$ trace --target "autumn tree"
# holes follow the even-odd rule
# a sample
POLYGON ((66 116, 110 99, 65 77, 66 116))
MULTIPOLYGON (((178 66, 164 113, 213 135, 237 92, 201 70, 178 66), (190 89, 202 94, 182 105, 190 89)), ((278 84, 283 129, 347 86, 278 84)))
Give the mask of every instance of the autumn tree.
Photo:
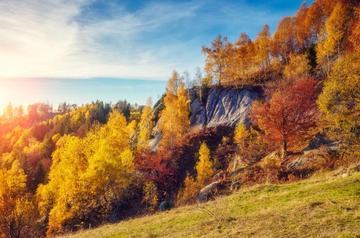
POLYGON ((148 149, 143 149, 136 151, 135 160, 135 167, 137 172, 141 173, 144 178, 149 181, 153 181, 156 185, 159 192, 165 192, 171 190, 173 185, 175 172, 173 160, 171 152, 167 149, 160 148, 156 151, 152 151, 148 149))
POLYGON ((156 184, 152 181, 146 181, 143 188, 143 202, 145 203, 148 210, 148 211, 152 212, 156 211, 158 204, 158 194, 156 184))
POLYGON ((206 59, 205 72, 206 72, 208 76, 212 77, 214 81, 218 82, 219 85, 221 85, 225 79, 224 76, 224 72, 226 65, 227 57, 227 49, 230 43, 228 41, 227 37, 222 37, 219 35, 212 42, 210 47, 204 47, 202 48, 202 52, 206 55, 206 59))
POLYGON ((196 164, 196 169, 197 175, 196 179, 188 173, 186 176, 183 185, 179 192, 177 196, 177 205, 183 205, 189 203, 194 202, 195 199, 200 190, 209 180, 213 174, 213 164, 210 158, 210 151, 205 142, 200 145, 199 152, 199 156, 198 161, 196 164))
POLYGON ((165 107, 161 113, 159 124, 159 127, 162 133, 161 146, 166 147, 171 147, 175 145, 189 129, 190 125, 189 118, 189 102, 185 86, 180 77, 178 73, 175 71, 170 79, 169 79, 165 98, 164 99, 164 105, 165 107))
POLYGON ((272 44, 272 38, 271 40, 270 30, 268 25, 264 25, 263 29, 262 30, 258 35, 255 41, 256 53, 256 58, 261 70, 266 73, 270 64, 270 56, 272 44))
POLYGON ((258 70, 254 66, 256 57, 254 56, 255 46, 249 36, 245 33, 241 33, 239 37, 232 48, 231 47, 232 52, 229 56, 229 60, 228 67, 226 67, 226 71, 231 71, 226 74, 233 78, 232 79, 231 83, 239 85, 244 84, 249 84, 253 83, 252 78, 253 74, 258 70))
POLYGON ((213 164, 211 160, 210 159, 210 151, 206 144, 207 143, 202 143, 199 149, 199 159, 196 165, 197 177, 197 182, 202 185, 205 185, 208 180, 210 179, 213 174, 213 164))
POLYGON ((244 123, 238 123, 235 129, 234 134, 234 141, 238 147, 237 152, 243 162, 247 164, 251 164, 258 161, 264 157, 269 150, 270 145, 264 141, 260 133, 251 127, 247 128, 244 123))
POLYGON ((269 99, 264 102, 255 102, 252 109, 251 116, 254 121, 264 132, 269 143, 275 143, 282 151, 283 157, 287 154, 289 147, 294 147, 304 140, 307 139, 316 125, 317 116, 316 101, 316 81, 310 78, 300 78, 300 79, 281 85, 272 93, 268 95, 269 99))
POLYGON ((36 226, 35 221, 37 218, 37 211, 32 196, 26 190, 26 176, 18 161, 14 161, 9 169, 0 168, 0 237, 20 238, 23 237, 36 237, 36 226))
POLYGON ((14 115, 14 108, 10 102, 5 108, 4 111, 4 117, 9 120, 13 119, 14 115))
POLYGON ((296 46, 296 42, 294 30, 294 18, 292 17, 286 17, 281 20, 275 33, 273 39, 273 52, 275 55, 280 57, 282 61, 287 63, 290 53, 295 52, 296 46))
POLYGON ((125 117, 117 111, 111 114, 107 123, 103 127, 98 127, 83 138, 79 138, 74 136, 64 136, 57 143, 57 148, 53 154, 53 162, 49 176, 49 182, 45 185, 39 187, 37 193, 40 210, 43 216, 48 217, 49 221, 48 232, 49 235, 63 231, 72 228, 76 225, 86 225, 95 224, 111 212, 114 203, 120 203, 125 196, 126 191, 132 182, 134 167, 133 156, 130 145, 130 136, 125 117))
POLYGON ((360 6, 356 6, 358 7, 354 7, 354 17, 351 26, 351 30, 348 39, 350 45, 349 47, 354 50, 360 50, 360 6))
POLYGON ((343 144, 353 151, 359 151, 360 123, 360 51, 356 51, 337 60, 332 69, 329 76, 325 81, 323 90, 319 97, 318 102, 319 108, 322 113, 322 117, 328 124, 334 133, 335 137, 343 141, 343 144))
POLYGON ((138 140, 137 144, 138 148, 144 148, 148 147, 148 145, 154 125, 154 123, 152 119, 152 110, 151 103, 150 101, 143 107, 140 120, 138 127, 139 129, 138 140))
POLYGON ((195 199, 198 193, 201 188, 201 185, 197 182, 198 181, 191 176, 192 175, 187 174, 187 176, 186 176, 182 187, 179 192, 177 196, 176 203, 179 207, 179 205, 184 205, 188 203, 194 202, 195 199))
POLYGON ((297 54, 299 55, 290 54, 289 59, 289 64, 286 65, 284 69, 284 76, 288 78, 297 78, 301 77, 306 76, 310 73, 310 63, 308 58, 306 54, 297 54))
POLYGON ((298 52, 309 46, 309 30, 307 27, 306 23, 306 19, 308 15, 308 10, 309 10, 305 3, 300 8, 297 12, 295 17, 294 18, 293 32, 295 39, 296 51, 298 52))
POLYGON ((349 20, 350 14, 350 10, 349 6, 345 4, 340 0, 336 5, 331 14, 327 20, 325 24, 325 28, 323 29, 322 38, 317 46, 317 51, 318 63, 325 66, 326 73, 329 73, 330 67, 330 63, 333 59, 338 57, 340 55, 344 48, 343 44, 345 39, 346 34, 348 30, 349 20))

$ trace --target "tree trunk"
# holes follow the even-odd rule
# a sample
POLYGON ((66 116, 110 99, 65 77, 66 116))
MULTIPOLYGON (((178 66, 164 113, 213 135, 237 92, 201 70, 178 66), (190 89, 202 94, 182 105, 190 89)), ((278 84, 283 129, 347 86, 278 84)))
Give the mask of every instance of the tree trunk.
POLYGON ((283 145, 281 153, 281 158, 284 159, 287 155, 288 153, 287 148, 288 150, 287 146, 288 148, 287 142, 285 139, 283 142, 283 145))

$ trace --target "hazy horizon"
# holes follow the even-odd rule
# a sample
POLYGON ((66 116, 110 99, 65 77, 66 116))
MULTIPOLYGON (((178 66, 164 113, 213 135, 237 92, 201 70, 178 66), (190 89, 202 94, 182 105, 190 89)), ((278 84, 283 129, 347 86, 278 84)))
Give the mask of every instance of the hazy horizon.
POLYGON ((14 106, 22 105, 26 107, 27 105, 38 102, 48 103, 56 108, 58 104, 63 102, 80 105, 99 100, 109 103, 115 103, 120 100, 126 100, 132 104, 136 103, 140 105, 145 103, 150 96, 154 101, 158 100, 165 91, 166 81, 162 80, 151 80, 131 79, 98 77, 98 78, 63 79, 59 78, 19 78, 3 79, 2 84, 6 89, 0 95, 0 109, 2 113, 4 106, 10 103, 14 106))

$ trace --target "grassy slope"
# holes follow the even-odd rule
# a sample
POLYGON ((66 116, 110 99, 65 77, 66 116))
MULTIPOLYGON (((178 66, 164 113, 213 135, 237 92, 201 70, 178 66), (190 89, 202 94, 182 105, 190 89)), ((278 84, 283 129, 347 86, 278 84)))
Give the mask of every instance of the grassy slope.
POLYGON ((249 188, 245 188, 234 194, 205 204, 184 207, 153 215, 121 222, 117 224, 107 225, 92 230, 80 232, 69 237, 169 237, 289 237, 360 237, 360 172, 344 178, 340 177, 324 176, 286 185, 263 185, 249 188))

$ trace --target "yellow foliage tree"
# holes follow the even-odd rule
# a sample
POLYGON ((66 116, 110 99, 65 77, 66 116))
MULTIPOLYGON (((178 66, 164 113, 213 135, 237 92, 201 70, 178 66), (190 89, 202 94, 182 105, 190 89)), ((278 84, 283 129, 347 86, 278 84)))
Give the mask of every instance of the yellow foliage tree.
POLYGON ((114 202, 120 202, 126 190, 132 182, 134 165, 133 164, 133 156, 130 144, 130 132, 124 116, 120 113, 116 111, 111 113, 108 122, 104 126, 96 128, 83 138, 71 136, 64 136, 57 143, 57 147, 53 155, 53 162, 49 176, 49 182, 45 185, 40 186, 37 192, 38 202, 41 213, 49 218, 48 231, 49 235, 63 231, 76 225, 88 226, 100 220, 101 216, 108 214, 111 210, 114 202), (90 216, 92 219, 85 218, 90 216))
POLYGON ((146 205, 148 210, 151 212, 152 212, 156 211, 158 203, 158 199, 157 188, 154 182, 150 181, 149 181, 144 184, 143 191, 144 194, 143 201, 146 205))
POLYGON ((359 151, 360 137, 360 131, 359 133, 360 124, 360 51, 356 51, 337 60, 332 69, 329 76, 325 81, 323 90, 318 99, 318 105, 321 112, 322 112, 323 118, 335 132, 336 136, 340 138, 348 146, 348 150, 352 148, 355 151, 359 151))
POLYGON ((349 11, 350 11, 349 7, 340 0, 335 6, 331 14, 327 20, 325 24, 325 28, 323 30, 322 38, 317 45, 317 59, 318 63, 325 66, 325 70, 328 74, 330 70, 330 61, 335 57, 339 56, 342 51, 344 47, 343 44, 346 34, 348 30, 348 24, 350 19, 349 16, 351 15, 349 11))
POLYGON ((210 151, 206 144, 207 143, 202 143, 199 150, 199 160, 197 164, 196 163, 197 178, 197 182, 202 185, 205 185, 211 177, 213 174, 213 164, 211 160, 210 159, 210 151))
POLYGON ((151 135, 154 125, 152 118, 152 110, 151 105, 147 105, 143 108, 140 121, 138 126, 139 128, 138 140, 137 145, 138 149, 145 148, 149 147, 148 146, 148 143, 151 138, 151 135))
POLYGON ((255 41, 256 55, 257 62, 260 66, 260 69, 266 72, 267 69, 270 64, 270 56, 272 45, 272 41, 270 33, 269 26, 265 25, 262 30, 258 35, 255 41))
POLYGON ((178 195, 176 201, 177 205, 184 205, 188 203, 193 202, 196 196, 201 188, 201 185, 192 177, 193 176, 187 175, 184 181, 184 182, 183 186, 178 195))
POLYGON ((162 139, 160 144, 164 147, 171 147, 175 145, 190 128, 189 115, 189 102, 186 91, 185 87, 177 73, 172 76, 169 81, 166 95, 164 99, 164 105, 165 107, 161 113, 161 115, 159 123, 159 127, 162 133, 162 139), (176 89, 176 94, 173 93, 176 89))
POLYGON ((244 139, 245 138, 248 136, 248 131, 245 124, 243 123, 238 123, 235 129, 234 134, 234 140, 236 144, 240 144, 244 139))
POLYGON ((289 64, 285 66, 284 71, 284 73, 285 77, 290 78, 297 78, 308 75, 309 74, 310 68, 310 63, 308 58, 306 54, 302 54, 298 55, 291 54, 289 58, 289 64))
POLYGON ((37 217, 37 211, 32 198, 31 194, 26 192, 26 176, 18 161, 17 160, 12 163, 11 169, 0 169, 0 237, 36 237, 36 229, 35 221, 37 217))
POLYGON ((211 44, 211 47, 204 47, 203 46, 202 51, 206 56, 205 72, 206 72, 208 77, 211 77, 212 81, 216 81, 220 85, 222 84, 225 79, 225 73, 224 73, 226 66, 228 58, 228 53, 227 49, 230 43, 229 43, 227 38, 225 37, 217 36, 213 41, 211 44))
POLYGON ((269 145, 265 142, 257 131, 252 128, 247 129, 245 123, 238 123, 235 129, 234 136, 234 140, 238 147, 238 153, 242 161, 248 164, 255 162, 261 159, 269 150, 269 145))

